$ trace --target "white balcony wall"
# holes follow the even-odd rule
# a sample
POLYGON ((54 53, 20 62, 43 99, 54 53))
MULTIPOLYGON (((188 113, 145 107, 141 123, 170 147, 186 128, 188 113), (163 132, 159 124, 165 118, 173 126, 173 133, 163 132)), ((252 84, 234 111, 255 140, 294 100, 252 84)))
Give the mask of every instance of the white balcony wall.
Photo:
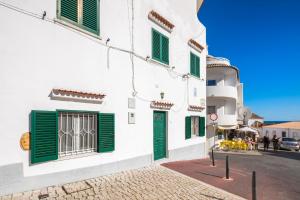
POLYGON ((213 68, 207 69, 207 80, 216 80, 217 84, 217 86, 231 86, 236 87, 238 84, 237 74, 235 70, 233 69, 224 68, 220 67, 222 68, 213 68))
MULTIPOLYGON (((207 105, 210 106, 216 106, 216 112, 218 116, 218 124, 221 125, 236 125, 237 123, 237 111, 236 100, 232 99, 214 98, 208 98, 207 101, 207 105)), ((208 120, 208 124, 209 123, 212 121, 208 120)))
POLYGON ((207 89, 207 97, 219 97, 230 98, 237 99, 238 98, 237 89, 236 87, 230 86, 208 86, 207 89))

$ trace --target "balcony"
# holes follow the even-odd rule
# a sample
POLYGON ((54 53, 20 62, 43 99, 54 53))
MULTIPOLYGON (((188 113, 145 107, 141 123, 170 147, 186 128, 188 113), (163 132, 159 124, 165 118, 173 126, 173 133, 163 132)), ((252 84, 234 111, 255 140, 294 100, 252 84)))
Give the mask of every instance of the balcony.
MULTIPOLYGON (((219 124, 217 125, 224 126, 232 126, 237 125, 237 116, 235 115, 218 115, 218 120, 216 122, 219 124)), ((207 123, 209 124, 213 122, 210 120, 210 116, 208 114, 207 119, 207 123)))
POLYGON ((236 87, 232 86, 207 86, 207 97, 214 97, 231 98, 236 99, 238 98, 237 89, 236 87))

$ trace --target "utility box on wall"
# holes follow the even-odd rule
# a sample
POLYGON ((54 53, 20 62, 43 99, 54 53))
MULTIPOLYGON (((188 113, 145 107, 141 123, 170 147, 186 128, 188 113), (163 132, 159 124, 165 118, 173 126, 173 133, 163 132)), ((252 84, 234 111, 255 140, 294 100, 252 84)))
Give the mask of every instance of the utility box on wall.
POLYGON ((131 124, 135 124, 135 113, 131 112, 129 112, 128 115, 128 123, 131 124))
POLYGON ((128 98, 128 108, 133 109, 135 109, 136 106, 135 103, 136 105, 135 100, 134 98, 128 98))

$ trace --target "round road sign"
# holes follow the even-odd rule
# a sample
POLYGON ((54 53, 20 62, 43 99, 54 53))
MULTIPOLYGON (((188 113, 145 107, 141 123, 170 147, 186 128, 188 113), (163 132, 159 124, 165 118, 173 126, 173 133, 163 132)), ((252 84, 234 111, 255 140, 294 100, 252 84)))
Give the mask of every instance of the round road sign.
POLYGON ((216 121, 218 119, 218 115, 216 113, 212 113, 211 115, 210 113, 210 118, 212 121, 216 121))

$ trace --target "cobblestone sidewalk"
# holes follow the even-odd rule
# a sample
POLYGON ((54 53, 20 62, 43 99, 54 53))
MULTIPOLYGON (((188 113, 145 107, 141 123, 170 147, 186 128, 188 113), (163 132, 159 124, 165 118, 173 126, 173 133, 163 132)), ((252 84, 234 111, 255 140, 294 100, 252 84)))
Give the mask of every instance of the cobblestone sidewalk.
POLYGON ((90 200, 94 199, 105 200, 168 200, 166 199, 174 200, 178 199, 183 200, 218 200, 227 199, 233 200, 242 199, 242 198, 231 194, 176 172, 160 166, 151 166, 135 170, 131 170, 118 173, 112 175, 104 176, 83 181, 57 186, 53 186, 37 190, 14 194, 6 196, 0 197, 0 200, 28 200, 30 199, 37 200, 41 199, 46 200, 90 200))

